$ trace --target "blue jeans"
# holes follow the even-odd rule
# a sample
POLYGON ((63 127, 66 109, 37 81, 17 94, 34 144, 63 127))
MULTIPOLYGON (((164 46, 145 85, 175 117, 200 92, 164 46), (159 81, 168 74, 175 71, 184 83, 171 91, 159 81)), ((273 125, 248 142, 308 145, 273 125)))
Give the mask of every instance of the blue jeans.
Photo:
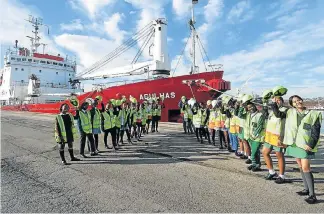
POLYGON ((229 132, 230 143, 231 145, 232 150, 237 151, 238 147, 238 139, 236 135, 229 132))

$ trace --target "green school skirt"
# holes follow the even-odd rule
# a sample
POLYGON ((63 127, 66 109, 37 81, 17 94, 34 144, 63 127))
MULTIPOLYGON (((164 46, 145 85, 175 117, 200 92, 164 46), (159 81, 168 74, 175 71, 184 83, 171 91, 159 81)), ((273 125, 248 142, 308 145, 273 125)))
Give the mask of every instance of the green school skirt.
POLYGON ((298 147, 294 144, 292 145, 287 147, 286 150, 286 155, 291 156, 296 158, 307 159, 314 159, 315 157, 315 153, 313 152, 307 151, 303 149, 298 147))

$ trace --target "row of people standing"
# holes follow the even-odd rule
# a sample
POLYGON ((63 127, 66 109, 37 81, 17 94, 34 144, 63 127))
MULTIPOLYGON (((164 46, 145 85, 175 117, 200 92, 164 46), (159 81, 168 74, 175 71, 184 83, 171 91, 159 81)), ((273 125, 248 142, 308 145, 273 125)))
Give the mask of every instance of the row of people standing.
MULTIPOLYGON (((291 96, 289 99, 290 108, 284 105, 284 100, 282 96, 286 94, 287 89, 281 86, 278 86, 271 90, 264 91, 261 102, 255 101, 251 95, 240 95, 235 99, 228 96, 224 96, 221 101, 207 101, 207 109, 203 103, 190 103, 190 100, 183 102, 182 110, 192 112, 193 116, 193 124, 195 124, 194 112, 198 111, 196 120, 197 120, 195 127, 201 134, 200 136, 196 134, 197 140, 202 142, 202 136, 204 132, 208 137, 210 133, 214 136, 215 131, 219 131, 220 149, 222 145, 223 138, 229 149, 246 162, 248 165, 247 169, 254 172, 261 171, 261 152, 262 152, 268 171, 265 180, 275 180, 275 183, 282 184, 286 182, 285 173, 285 155, 295 157, 300 170, 304 185, 304 190, 296 192, 299 195, 309 196, 304 200, 308 203, 317 203, 314 187, 314 179, 310 165, 310 160, 314 158, 320 141, 320 131, 322 120, 322 113, 307 109, 304 104, 302 98, 297 95, 291 96), (275 151, 278 161, 279 175, 275 172, 272 159, 270 155, 271 151, 275 151)), ((184 127, 188 127, 188 122, 184 127)))
POLYGON ((78 109, 77 107, 75 117, 70 112, 70 105, 67 103, 62 104, 60 108, 60 114, 56 116, 55 123, 55 135, 56 141, 59 145, 60 149, 60 156, 63 164, 66 165, 67 163, 64 156, 64 150, 65 144, 68 144, 71 160, 72 161, 79 161, 79 159, 73 156, 73 143, 77 136, 77 130, 74 124, 74 120, 77 120, 77 126, 80 136, 80 155, 85 158, 87 157, 85 154, 85 144, 88 139, 88 148, 92 157, 99 154, 99 137, 101 133, 104 133, 103 139, 105 148, 110 149, 108 145, 108 136, 110 133, 113 149, 118 150, 123 142, 124 134, 126 133, 128 142, 131 143, 138 141, 140 141, 143 134, 149 133, 149 129, 151 128, 151 132, 158 132, 158 125, 161 118, 161 111, 165 106, 158 99, 152 103, 145 101, 139 104, 137 101, 127 102, 126 99, 120 100, 110 99, 106 105, 101 101, 101 97, 97 96, 93 101, 91 109, 89 111, 89 102, 83 102, 78 109), (100 103, 100 108, 97 107, 100 103))

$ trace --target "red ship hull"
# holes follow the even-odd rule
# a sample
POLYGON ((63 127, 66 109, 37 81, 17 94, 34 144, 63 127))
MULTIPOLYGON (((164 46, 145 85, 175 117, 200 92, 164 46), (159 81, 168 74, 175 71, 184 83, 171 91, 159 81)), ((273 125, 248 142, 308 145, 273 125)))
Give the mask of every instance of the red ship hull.
MULTIPOLYGON (((103 90, 100 94, 103 98, 105 104, 107 100, 116 98, 116 94, 119 93, 126 96, 128 99, 130 95, 136 98, 139 102, 145 100, 145 98, 164 95, 165 108, 162 110, 161 121, 166 122, 181 122, 180 109, 179 111, 178 103, 183 95, 189 98, 194 96, 198 102, 218 97, 220 93, 213 90, 210 90, 205 87, 192 86, 192 92, 189 86, 183 83, 182 80, 191 80, 204 79, 209 86, 218 90, 223 91, 230 90, 230 82, 225 81, 222 79, 223 75, 223 71, 218 71, 214 72, 208 72, 182 76, 152 80, 118 86, 114 86, 103 90)), ((59 113, 59 107, 65 101, 61 102, 48 104, 28 104, 16 106, 3 106, 2 110, 26 111, 35 112, 55 114, 59 113)), ((80 103, 87 98, 93 98, 98 95, 98 92, 88 92, 77 97, 79 98, 80 103)))

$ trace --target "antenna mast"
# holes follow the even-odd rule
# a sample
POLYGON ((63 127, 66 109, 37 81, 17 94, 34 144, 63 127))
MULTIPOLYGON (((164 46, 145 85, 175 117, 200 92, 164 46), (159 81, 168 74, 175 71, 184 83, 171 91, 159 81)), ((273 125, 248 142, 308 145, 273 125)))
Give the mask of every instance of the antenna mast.
POLYGON ((192 34, 191 32, 192 38, 192 48, 191 52, 192 60, 192 65, 190 74, 192 74, 196 73, 196 66, 195 49, 195 43, 196 35, 195 26, 194 26, 196 22, 195 23, 194 10, 194 5, 198 3, 198 0, 192 0, 192 17, 190 21, 189 20, 190 27, 192 34))
POLYGON ((31 32, 34 33, 33 37, 29 36, 27 36, 31 41, 31 49, 33 53, 37 53, 37 49, 41 44, 39 42, 41 38, 38 35, 39 26, 41 26, 43 25, 42 21, 43 22, 42 18, 36 18, 31 15, 29 15, 29 19, 25 21, 31 22, 34 28, 34 31, 31 32))

